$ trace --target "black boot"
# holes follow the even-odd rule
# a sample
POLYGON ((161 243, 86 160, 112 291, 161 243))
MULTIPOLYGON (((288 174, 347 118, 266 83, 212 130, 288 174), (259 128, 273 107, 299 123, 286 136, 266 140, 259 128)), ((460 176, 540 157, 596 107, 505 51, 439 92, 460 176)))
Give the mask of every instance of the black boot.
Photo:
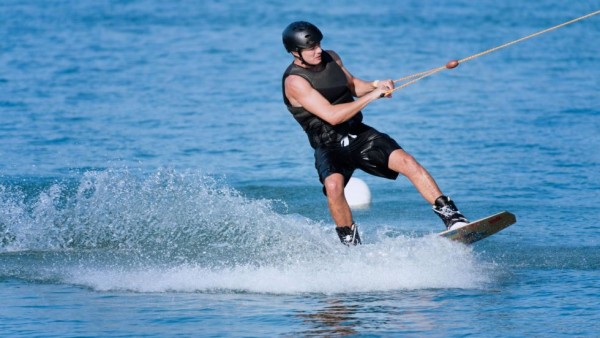
POLYGON ((433 207, 433 211, 440 217, 448 229, 452 227, 456 228, 469 223, 465 216, 459 211, 452 200, 448 197, 442 195, 436 199, 433 207))
POLYGON ((340 227, 336 227, 336 231, 342 243, 347 246, 361 244, 361 242, 357 227, 355 223, 350 226, 340 227))

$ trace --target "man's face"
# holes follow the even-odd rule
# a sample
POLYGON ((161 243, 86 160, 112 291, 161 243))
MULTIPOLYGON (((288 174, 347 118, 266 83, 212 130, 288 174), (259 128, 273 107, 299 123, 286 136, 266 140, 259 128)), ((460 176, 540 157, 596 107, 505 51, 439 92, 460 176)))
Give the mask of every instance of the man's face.
POLYGON ((321 62, 321 57, 322 51, 320 43, 317 43, 316 45, 310 48, 306 49, 302 49, 300 52, 302 57, 307 64, 315 66, 315 65, 319 65, 321 62))

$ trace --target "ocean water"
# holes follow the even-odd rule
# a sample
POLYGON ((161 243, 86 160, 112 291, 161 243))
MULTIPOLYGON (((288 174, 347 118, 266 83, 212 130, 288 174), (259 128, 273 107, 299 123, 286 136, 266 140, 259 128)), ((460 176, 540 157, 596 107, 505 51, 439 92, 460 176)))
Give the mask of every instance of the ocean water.
POLYGON ((281 46, 281 31, 291 21, 308 19, 324 31, 323 48, 337 50, 353 75, 366 79, 397 78, 443 65, 600 9, 597 1, 391 1, 374 4, 362 1, 89 1, 3 1, 0 7, 0 335, 4 336, 80 337, 85 336, 474 336, 507 337, 598 336, 600 323, 600 229, 597 209, 600 187, 600 15, 576 23, 473 60, 396 92, 391 100, 379 100, 364 109, 365 122, 391 135, 424 165, 469 218, 476 219, 504 209, 517 214, 518 224, 470 247, 435 237, 443 226, 406 178, 391 181, 355 173, 370 186, 373 202, 369 209, 354 212, 365 244, 352 249, 339 245, 313 165, 313 156, 305 135, 281 103, 281 76, 291 59, 281 46))

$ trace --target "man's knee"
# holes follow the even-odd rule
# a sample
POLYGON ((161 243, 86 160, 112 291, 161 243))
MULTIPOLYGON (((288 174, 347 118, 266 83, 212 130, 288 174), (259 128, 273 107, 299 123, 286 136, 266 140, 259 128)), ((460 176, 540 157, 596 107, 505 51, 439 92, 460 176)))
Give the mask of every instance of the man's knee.
POLYGON ((407 155, 403 158, 403 162, 405 166, 411 170, 416 170, 421 168, 421 166, 413 156, 409 154, 405 154, 407 155))
POLYGON ((391 157, 392 159, 392 163, 390 163, 390 169, 394 170, 405 175, 421 170, 422 166, 418 162, 413 156, 404 151, 400 150, 393 153, 391 157))
POLYGON ((338 197, 343 195, 344 189, 344 179, 342 175, 338 174, 333 174, 325 179, 324 184, 325 189, 328 197, 338 197))

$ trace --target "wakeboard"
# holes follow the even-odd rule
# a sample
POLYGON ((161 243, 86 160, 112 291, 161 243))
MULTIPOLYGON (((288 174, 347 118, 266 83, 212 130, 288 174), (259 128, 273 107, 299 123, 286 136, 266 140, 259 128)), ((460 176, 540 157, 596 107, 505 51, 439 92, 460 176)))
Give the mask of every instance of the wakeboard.
POLYGON ((504 211, 475 221, 456 229, 448 230, 439 233, 438 235, 449 239, 467 244, 473 243, 488 237, 513 224, 516 223, 516 216, 508 211, 504 211))

